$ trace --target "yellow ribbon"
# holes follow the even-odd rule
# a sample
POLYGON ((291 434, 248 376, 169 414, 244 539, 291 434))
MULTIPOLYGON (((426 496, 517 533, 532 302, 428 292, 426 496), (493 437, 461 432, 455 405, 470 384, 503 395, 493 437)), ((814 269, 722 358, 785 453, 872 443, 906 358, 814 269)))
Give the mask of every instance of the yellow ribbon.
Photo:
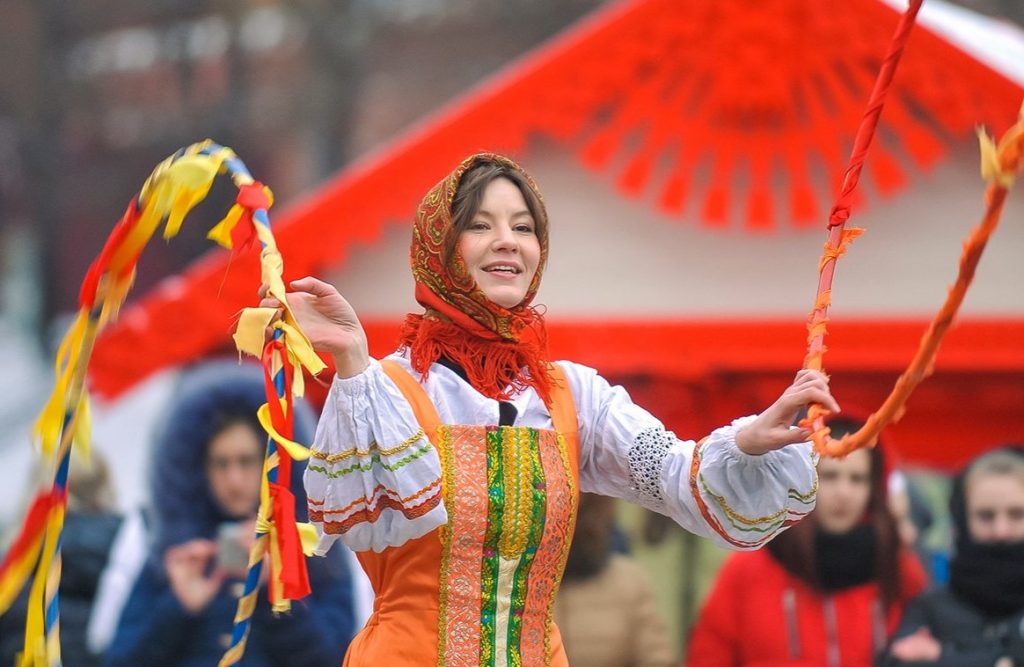
POLYGON ((308 557, 315 555, 315 551, 320 539, 319 533, 314 525, 310 523, 296 523, 304 554, 308 557))
POLYGON ((289 362, 299 371, 294 374, 292 391, 294 395, 300 397, 304 395, 304 379, 301 368, 315 376, 327 367, 317 354, 308 338, 300 329, 290 312, 286 309, 283 320, 271 323, 277 313, 277 309, 253 307, 244 309, 241 314, 233 338, 239 351, 260 359, 265 345, 267 328, 281 330, 289 362))
MULTIPOLYGON (((26 651, 22 656, 21 667, 39 667, 47 665, 44 613, 44 597, 47 579, 51 575, 47 568, 39 567, 36 572, 30 594, 26 621, 25 638, 26 651)), ((63 523, 64 509, 58 505, 53 508, 48 517, 40 563, 52 563, 56 551, 57 543, 63 523)))
MULTIPOLYGON (((286 451, 293 460, 306 460, 310 457, 311 453, 308 448, 285 437, 276 431, 271 419, 269 404, 264 404, 257 410, 257 416, 260 423, 274 441, 286 451)), ((284 399, 281 400, 284 408, 284 399)))
POLYGON ((1010 145, 1019 141, 1022 133, 1024 133, 1024 106, 1021 115, 1017 124, 1005 133, 998 144, 980 127, 976 130, 979 141, 981 174, 983 179, 990 184, 995 184, 1007 190, 1013 186, 1016 175, 1013 169, 1004 169, 998 156, 1008 149, 1010 145))
POLYGON ((33 434, 41 444, 42 452, 47 456, 51 455, 55 448, 63 426, 66 411, 67 395, 75 367, 78 363, 87 325, 88 313, 81 311, 64 338, 57 352, 55 363, 55 385, 47 402, 40 414, 33 428, 33 434))
POLYGON ((44 529, 17 561, 12 562, 2 579, 0 579, 0 614, 5 613, 20 593, 31 572, 34 568, 45 537, 44 529))
POLYGON ((286 312, 284 320, 275 323, 275 328, 282 330, 284 334, 286 348, 293 365, 301 366, 313 375, 317 375, 325 369, 326 365, 315 352, 313 347, 307 336, 299 329, 297 324, 290 312, 286 312))
POLYGON ((266 340, 266 329, 271 326, 271 322, 278 311, 273 308, 251 307, 242 310, 235 332, 232 337, 239 352, 244 353, 257 358, 261 358, 266 340))
POLYGON ((231 234, 241 217, 244 210, 242 206, 234 204, 226 216, 213 227, 207 235, 207 238, 228 249, 233 249, 231 234))

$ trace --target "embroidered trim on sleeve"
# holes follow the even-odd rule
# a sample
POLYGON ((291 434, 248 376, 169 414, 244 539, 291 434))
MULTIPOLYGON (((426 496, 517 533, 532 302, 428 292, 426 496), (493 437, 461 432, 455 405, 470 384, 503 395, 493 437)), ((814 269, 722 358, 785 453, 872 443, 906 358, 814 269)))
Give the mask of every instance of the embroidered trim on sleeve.
POLYGON ((335 479, 357 471, 364 472, 370 472, 376 464, 389 471, 394 472, 431 451, 434 447, 427 441, 423 446, 404 457, 396 461, 389 463, 382 460, 380 455, 376 452, 371 455, 369 461, 365 463, 356 462, 342 469, 330 470, 322 466, 311 464, 307 465, 307 470, 319 473, 330 479, 335 479))
POLYGON ((809 507, 807 511, 800 511, 787 506, 773 513, 758 517, 749 517, 735 510, 723 496, 713 492, 700 472, 700 462, 704 447, 709 442, 706 438, 695 448, 691 466, 690 483, 694 499, 708 524, 727 541, 736 546, 743 548, 757 547, 768 541, 782 528, 797 522, 809 513, 813 506, 818 488, 818 477, 815 469, 814 482, 808 492, 802 493, 792 488, 787 489, 787 497, 809 507), (752 532, 762 534, 753 541, 735 540, 711 514, 698 489, 698 485, 709 498, 713 499, 734 529, 740 532, 752 532))
POLYGON ((441 477, 432 482, 413 494, 403 498, 397 492, 379 484, 368 497, 357 498, 344 507, 328 509, 324 507, 324 500, 308 499, 309 515, 310 521, 322 522, 324 533, 340 535, 345 533, 358 523, 375 523, 386 509, 399 512, 408 520, 413 520, 423 516, 441 503, 441 477))
POLYGON ((371 442, 367 449, 361 450, 355 447, 335 453, 331 454, 315 449, 311 449, 311 457, 322 460, 328 463, 335 463, 341 460, 355 456, 367 457, 373 454, 380 456, 391 456, 400 452, 410 447, 421 439, 425 437, 424 431, 420 428, 418 431, 394 447, 388 448, 382 448, 375 442, 371 442))

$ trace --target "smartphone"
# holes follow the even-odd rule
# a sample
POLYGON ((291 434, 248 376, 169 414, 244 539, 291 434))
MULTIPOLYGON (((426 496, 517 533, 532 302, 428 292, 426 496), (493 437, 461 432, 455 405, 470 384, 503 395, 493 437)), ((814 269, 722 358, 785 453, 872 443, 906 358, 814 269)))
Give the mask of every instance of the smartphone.
POLYGON ((244 524, 237 522, 225 522, 218 525, 217 538, 217 565, 222 569, 230 573, 243 573, 247 570, 249 557, 244 545, 242 532, 245 528, 244 524))

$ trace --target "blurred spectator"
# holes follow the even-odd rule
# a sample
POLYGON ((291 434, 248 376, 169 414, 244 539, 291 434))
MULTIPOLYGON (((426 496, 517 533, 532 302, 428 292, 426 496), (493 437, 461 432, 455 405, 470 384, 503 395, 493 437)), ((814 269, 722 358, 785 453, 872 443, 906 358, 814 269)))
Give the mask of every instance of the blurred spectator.
MULTIPOLYGON (((67 508, 61 540, 62 563, 59 591, 62 664, 66 667, 91 667, 99 664, 100 658, 86 647, 86 632, 93 610, 94 599, 101 573, 107 563, 111 544, 121 522, 121 517, 115 511, 115 498, 108 465, 102 454, 94 449, 88 459, 73 453, 70 464, 67 508)), ((11 665, 23 648, 26 612, 31 581, 29 581, 16 602, 0 619, 0 665, 11 665)), ((34 487, 51 482, 41 465, 34 475, 34 487)))
MULTIPOLYGON (((116 634, 108 649, 106 664, 113 666, 204 666, 216 664, 229 644, 234 615, 241 590, 259 496, 265 438, 254 414, 265 399, 262 379, 257 369, 216 366, 195 377, 169 409, 166 425, 156 441, 152 477, 152 536, 150 553, 124 609, 116 634)), ((245 665, 319 666, 339 664, 353 632, 351 585, 342 552, 331 557, 308 561, 312 596, 293 604, 291 614, 273 616, 264 589, 259 592, 244 660, 245 665)), ((301 483, 302 468, 296 465, 292 473, 298 519, 304 520, 306 503, 301 483)), ((308 442, 311 430, 310 415, 297 410, 295 439, 308 442)))
POLYGON ((653 592, 646 574, 633 559, 613 550, 615 501, 611 497, 581 494, 574 538, 570 549, 560 590, 555 603, 555 617, 570 664, 591 667, 654 667, 674 664, 674 657, 666 625, 658 613, 653 592))
POLYGON ((938 552, 927 545, 926 536, 934 523, 934 515, 921 491, 911 478, 898 469, 889 475, 888 491, 889 507, 897 523, 898 533, 903 544, 917 555, 930 580, 934 583, 945 583, 946 555, 938 552))
MULTIPOLYGON (((818 465, 819 481, 816 510, 800 523, 777 536, 764 550, 734 554, 724 565, 691 636, 687 664, 691 667, 736 667, 757 665, 842 667, 869 666, 884 647, 889 633, 895 628, 905 603, 925 587, 925 575, 917 559, 900 543, 896 523, 886 503, 886 468, 881 445, 869 450, 858 450, 842 459, 822 458, 818 465)), ((859 429, 859 422, 836 419, 829 424, 835 438, 859 429)))
POLYGON ((924 593, 909 605, 884 663, 888 667, 911 665, 934 665, 938 667, 1011 667, 1024 665, 1024 447, 1006 447, 978 457, 954 483, 950 506, 956 537, 955 553, 952 560, 949 584, 924 593))
POLYGON ((148 532, 149 514, 146 508, 139 508, 126 514, 111 545, 108 560, 100 578, 86 635, 88 648, 93 654, 103 655, 115 633, 125 604, 148 557, 148 532))

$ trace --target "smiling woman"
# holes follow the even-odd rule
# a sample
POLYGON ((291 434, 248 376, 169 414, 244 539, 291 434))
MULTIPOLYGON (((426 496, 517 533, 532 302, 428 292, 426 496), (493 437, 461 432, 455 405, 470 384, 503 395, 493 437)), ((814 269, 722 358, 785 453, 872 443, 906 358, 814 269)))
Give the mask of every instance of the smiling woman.
MULTIPOLYGON (((532 306, 548 256, 548 217, 536 183, 515 163, 497 154, 471 155, 425 195, 417 213, 410 254, 418 301, 425 311, 406 316, 397 352, 380 361, 369 358, 365 334, 353 309, 335 288, 312 277, 293 282, 288 305, 316 348, 333 356, 336 374, 315 439, 317 446, 305 478, 312 520, 322 529, 321 552, 339 539, 355 550, 376 591, 375 612, 349 649, 346 665, 566 665, 566 656, 551 614, 573 532, 580 491, 627 499, 669 516, 687 529, 739 550, 756 548, 811 510, 816 490, 814 459, 804 430, 790 427, 800 407, 816 400, 838 410, 822 374, 804 370, 769 409, 716 430, 700 444, 678 437, 591 368, 548 360, 543 316, 532 306)), ((280 308, 272 298, 261 305, 280 308)))

